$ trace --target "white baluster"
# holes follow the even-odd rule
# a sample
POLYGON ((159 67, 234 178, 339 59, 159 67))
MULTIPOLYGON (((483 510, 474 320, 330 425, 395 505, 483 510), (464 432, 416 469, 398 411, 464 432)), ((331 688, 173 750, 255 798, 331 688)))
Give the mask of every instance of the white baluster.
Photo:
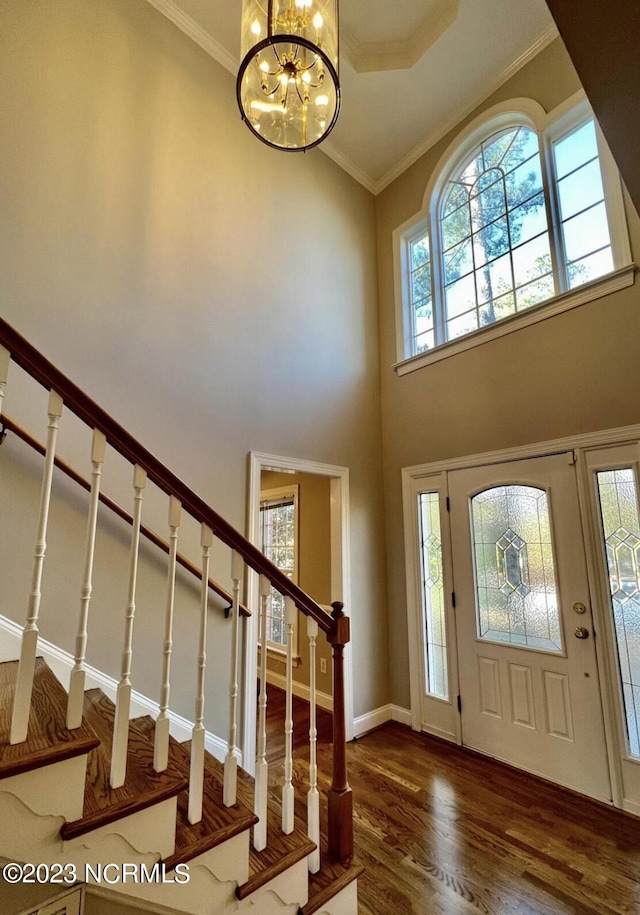
POLYGON ((10 352, 4 347, 0 345, 0 417, 2 414, 2 408, 6 385, 8 378, 11 356, 10 352))
POLYGON ((156 722, 154 750, 154 771, 161 772, 167 768, 169 747, 169 718, 170 676, 175 588, 177 546, 182 507, 180 501, 175 497, 171 495, 169 509, 169 528, 170 532, 167 589, 167 597, 165 613, 165 625, 163 649, 163 658, 162 681, 159 708, 159 715, 156 722))
POLYGON ((231 564, 232 590, 232 610, 231 663, 229 697, 229 736, 228 751, 225 758, 224 771, 223 802, 225 806, 231 806, 236 803, 238 754, 237 745, 237 712, 238 678, 239 624, 239 603, 240 583, 243 576, 244 568, 242 556, 237 551, 232 551, 231 564))
POLYGON ((254 812, 260 821, 254 826, 254 834, 253 843, 256 851, 262 851, 266 847, 267 841, 268 764, 266 757, 266 731, 267 685, 266 679, 267 667, 267 614, 268 600, 271 593, 271 584, 266 577, 260 575, 260 642, 261 648, 259 710, 257 742, 257 753, 255 779, 254 812))
POLYGON ((101 474, 106 452, 106 436, 97 429, 93 432, 92 453, 92 477, 85 550, 85 555, 79 617, 74 664, 70 678, 67 712, 67 728, 72 729, 80 727, 82 720, 85 684, 85 666, 88 631, 88 617, 92 591, 92 582, 101 474))
POLYGON ((130 679, 131 669, 133 634, 133 627, 135 615, 135 602, 143 493, 147 479, 146 471, 137 464, 134 469, 134 509, 133 513, 128 595, 125 620, 125 631, 121 665, 121 677, 117 688, 116 707, 112 746, 110 784, 112 788, 121 787, 125 782, 131 697, 132 688, 130 679))
POLYGON ((308 824, 308 836, 317 846, 315 851, 308 857, 309 872, 316 874, 320 869, 320 816, 317 761, 316 678, 316 644, 318 632, 318 623, 310 617, 307 617, 307 632, 309 640, 310 700, 310 722, 309 735, 310 747, 309 780, 310 785, 307 800, 308 824))
POLYGON ((201 609, 198 656, 198 666, 195 723, 192 732, 190 764, 190 775, 188 817, 190 823, 198 823, 202 817, 204 774, 205 742, 204 712, 205 698, 206 640, 209 587, 208 588, 210 555, 213 539, 212 530, 203 524, 201 528, 202 563, 201 609))
POLYGON ((56 442, 59 420, 62 414, 63 402, 59 394, 51 390, 48 405, 48 431, 46 452, 39 511, 31 590, 29 598, 26 625, 23 633, 21 651, 14 697, 10 737, 10 744, 22 743, 27 736, 38 636, 38 620, 40 607, 42 575, 46 550, 46 539, 53 474, 56 442))
POLYGON ((292 778, 293 774, 293 636, 293 628, 295 623, 297 612, 293 598, 285 597, 285 618, 287 629, 286 671, 286 691, 285 736, 284 781, 282 797, 282 831, 286 834, 292 833, 294 828, 294 791, 292 778))

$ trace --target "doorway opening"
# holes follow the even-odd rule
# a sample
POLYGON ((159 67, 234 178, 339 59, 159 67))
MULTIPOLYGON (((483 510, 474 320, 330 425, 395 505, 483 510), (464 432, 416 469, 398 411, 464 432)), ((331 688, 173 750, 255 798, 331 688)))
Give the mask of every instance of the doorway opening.
MULTIPOLYGON (((262 550, 289 576, 318 603, 330 612, 332 601, 343 601, 346 614, 350 615, 349 510, 349 474, 347 468, 267 454, 251 452, 250 464, 248 539, 262 550)), ((258 651, 264 649, 259 644, 258 613, 246 621, 245 634, 243 759, 248 763, 255 758, 256 726, 256 684, 258 680, 258 651)), ((309 667, 309 642, 304 615, 298 614, 294 629, 293 654, 294 735, 308 733, 309 667)), ((284 623, 284 608, 279 600, 272 597, 269 602, 267 645, 267 684, 280 690, 285 687, 286 627, 284 623)), ((332 711, 332 664, 330 647, 321 633, 317 640, 316 694, 318 709, 332 711)), ((345 647, 345 712, 347 741, 353 737, 353 705, 351 645, 345 647)), ((250 607, 258 607, 258 576, 251 576, 248 597, 250 607)))

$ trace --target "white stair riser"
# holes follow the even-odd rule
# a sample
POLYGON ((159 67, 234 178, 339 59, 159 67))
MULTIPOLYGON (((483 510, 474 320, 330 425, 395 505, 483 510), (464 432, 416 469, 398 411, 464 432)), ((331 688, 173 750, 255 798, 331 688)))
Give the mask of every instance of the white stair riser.
POLYGON ((174 853, 176 802, 173 798, 73 839, 64 842, 59 833, 64 821, 62 816, 35 814, 19 797, 0 790, 0 824, 11 824, 11 829, 0 829, 0 858, 35 863, 104 863, 134 861, 136 855, 145 855, 144 861, 151 863, 174 853), (129 857, 109 857, 116 852, 121 855, 125 849, 129 857))
POLYGON ((165 858, 173 854, 175 849, 175 828, 177 808, 177 799, 173 797, 94 830, 84 835, 64 841, 64 852, 72 854, 74 849, 80 846, 87 846, 92 849, 99 849, 104 837, 116 835, 122 838, 134 849, 141 853, 150 853, 157 858, 165 858))
POLYGON ((220 881, 234 881, 239 885, 245 883, 249 876, 249 860, 250 830, 246 828, 244 832, 226 841, 193 859, 189 863, 190 872, 199 867, 207 869, 220 881))
POLYGON ((357 915, 358 911, 357 888, 357 880, 355 880, 337 894, 325 905, 318 909, 315 915, 357 915))
MULTIPOLYGON (((238 903, 235 893, 236 886, 248 880, 249 829, 243 833, 232 838, 188 862, 189 883, 147 883, 134 886, 130 884, 115 885, 113 889, 125 895, 135 895, 139 899, 144 899, 155 905, 173 906, 186 915, 216 915, 227 912, 238 912, 238 903)), ((174 879, 175 875, 172 871, 165 876, 168 881, 174 879)))
POLYGON ((33 812, 42 816, 51 815, 64 817, 68 821, 81 818, 83 810, 87 758, 87 754, 51 764, 4 779, 0 783, 0 791, 16 796, 33 812))
POLYGON ((257 915, 269 915, 288 912, 290 906, 295 906, 290 910, 296 914, 299 907, 305 905, 308 900, 308 856, 281 873, 239 903, 238 910, 257 915))

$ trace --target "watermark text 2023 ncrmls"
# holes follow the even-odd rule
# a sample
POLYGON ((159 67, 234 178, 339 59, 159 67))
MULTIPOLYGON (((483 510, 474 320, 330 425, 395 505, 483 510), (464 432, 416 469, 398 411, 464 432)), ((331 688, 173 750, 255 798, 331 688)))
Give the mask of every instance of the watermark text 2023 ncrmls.
POLYGON ((113 885, 118 884, 187 884, 190 879, 188 864, 178 864, 171 870, 167 870, 165 864, 161 862, 151 864, 131 862, 126 863, 82 864, 66 863, 37 864, 29 863, 22 864, 9 862, 2 867, 1 876, 5 883, 14 884, 60 884, 69 886, 79 882, 113 885))

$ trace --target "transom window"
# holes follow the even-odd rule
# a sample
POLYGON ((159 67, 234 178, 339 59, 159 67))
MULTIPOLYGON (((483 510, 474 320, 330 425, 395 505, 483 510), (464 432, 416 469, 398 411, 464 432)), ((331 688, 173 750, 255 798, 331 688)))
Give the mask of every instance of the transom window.
POLYGON ((589 108, 584 102, 555 118, 541 117, 539 106, 531 102, 531 112, 501 112, 474 129, 447 158, 424 202, 428 212, 396 232, 396 269, 402 309, 400 359, 412 358, 521 313, 609 274, 631 261, 619 184, 589 108))

